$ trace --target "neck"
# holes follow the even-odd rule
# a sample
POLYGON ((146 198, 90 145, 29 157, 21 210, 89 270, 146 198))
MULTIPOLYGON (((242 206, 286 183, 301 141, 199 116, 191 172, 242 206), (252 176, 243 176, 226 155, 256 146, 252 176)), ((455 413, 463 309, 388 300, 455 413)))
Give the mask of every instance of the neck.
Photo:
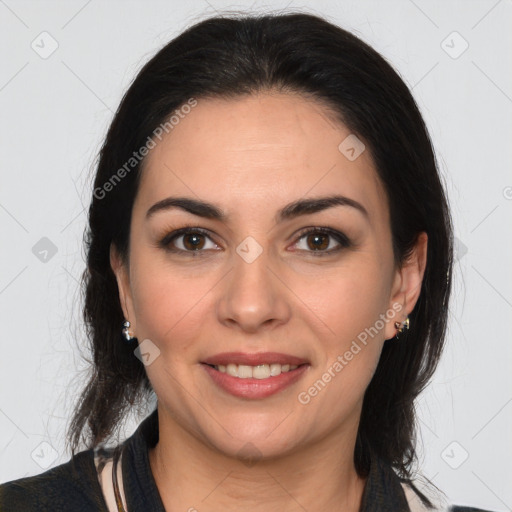
POLYGON ((359 512, 366 479, 359 477, 355 469, 353 458, 357 426, 332 435, 282 457, 267 459, 263 458, 243 461, 226 455, 207 445, 181 427, 159 405, 159 441, 149 452, 150 466, 166 511, 170 512, 187 510, 203 512, 223 510, 238 510, 243 502, 243 509, 253 512, 274 511, 289 512, 298 510, 312 512, 326 510, 359 512))

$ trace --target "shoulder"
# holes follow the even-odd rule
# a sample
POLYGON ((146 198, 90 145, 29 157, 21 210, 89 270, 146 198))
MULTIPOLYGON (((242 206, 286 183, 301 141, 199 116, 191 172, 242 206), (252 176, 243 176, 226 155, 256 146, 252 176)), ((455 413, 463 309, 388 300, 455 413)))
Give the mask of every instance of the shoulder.
POLYGON ((475 508, 473 507, 464 506, 452 505, 448 511, 449 512, 493 512, 486 509, 475 508))
POLYGON ((411 482, 401 482, 402 487, 408 503, 411 512, 493 512, 488 510, 472 507, 456 505, 450 505, 442 492, 437 494, 431 493, 427 498, 432 505, 431 507, 426 504, 424 499, 426 496, 418 490, 418 486, 411 482))
POLYGON ((10 481, 0 485, 0 511, 7 512, 53 511, 55 512, 75 510, 88 511, 107 511, 100 487, 94 462, 94 451, 90 449, 76 454, 67 462, 38 475, 10 481))

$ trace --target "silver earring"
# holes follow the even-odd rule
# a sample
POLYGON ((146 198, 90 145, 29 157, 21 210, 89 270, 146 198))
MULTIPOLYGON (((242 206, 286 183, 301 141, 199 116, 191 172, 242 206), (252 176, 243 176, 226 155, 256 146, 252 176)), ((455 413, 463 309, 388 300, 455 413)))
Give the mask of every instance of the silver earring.
POLYGON ((130 323, 129 321, 125 321, 123 325, 122 333, 127 342, 133 341, 134 337, 130 331, 129 329, 131 324, 130 323))
POLYGON ((410 326, 410 321, 408 316, 405 321, 403 323, 397 322, 396 321, 394 325, 397 330, 396 336, 397 340, 399 338, 399 334, 403 332, 404 328, 406 330, 408 330, 410 326))

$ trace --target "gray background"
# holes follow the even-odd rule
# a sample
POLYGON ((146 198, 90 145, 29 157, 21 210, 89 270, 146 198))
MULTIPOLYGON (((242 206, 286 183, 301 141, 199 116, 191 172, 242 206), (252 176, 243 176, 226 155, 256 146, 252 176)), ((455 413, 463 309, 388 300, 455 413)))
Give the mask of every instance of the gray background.
MULTIPOLYGON (((418 0, 382 1, 249 2, 233 4, 220 0, 108 2, 98 0, 55 2, 0 0, 0 133, 1 155, 0 219, 2 235, 0 277, 1 348, 0 371, 0 482, 27 476, 67 461, 63 438, 71 408, 84 381, 86 366, 80 356, 85 342, 80 319, 78 281, 84 266, 81 242, 91 190, 91 171, 104 134, 124 91, 142 65, 166 42, 197 20, 228 9, 262 11, 288 8, 322 15, 368 41, 392 63, 412 89, 432 134, 452 208, 458 249, 447 349, 433 383, 418 403, 421 431, 420 451, 422 472, 447 493, 451 501, 502 511, 512 508, 512 434, 511 244, 512 197, 511 148, 512 135, 511 0, 433 1, 418 0)), ((123 430, 128 436, 141 418, 131 417, 123 430)))

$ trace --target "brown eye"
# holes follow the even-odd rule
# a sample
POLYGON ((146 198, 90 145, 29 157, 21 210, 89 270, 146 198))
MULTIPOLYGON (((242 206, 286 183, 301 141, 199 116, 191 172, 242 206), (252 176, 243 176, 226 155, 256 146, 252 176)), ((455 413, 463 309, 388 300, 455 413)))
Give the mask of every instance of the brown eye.
POLYGON ((195 233, 190 233, 188 234, 182 235, 183 239, 183 244, 186 249, 194 250, 198 249, 202 249, 204 245, 204 235, 195 233))
POLYGON ((316 256, 326 255, 337 252, 345 248, 349 248, 352 244, 348 237, 342 233, 329 228, 318 228, 309 228, 301 233, 298 240, 295 245, 298 249, 311 253, 316 256), (300 247, 302 239, 306 242, 300 247))
POLYGON ((307 236, 307 244, 310 249, 315 250, 321 250, 326 249, 329 245, 329 235, 321 234, 311 234, 307 236))
POLYGON ((218 249, 218 246, 212 240, 207 231, 200 228, 192 228, 182 228, 172 232, 167 235, 160 241, 159 246, 171 252, 178 253, 192 253, 193 255, 202 253, 209 249, 218 249))

